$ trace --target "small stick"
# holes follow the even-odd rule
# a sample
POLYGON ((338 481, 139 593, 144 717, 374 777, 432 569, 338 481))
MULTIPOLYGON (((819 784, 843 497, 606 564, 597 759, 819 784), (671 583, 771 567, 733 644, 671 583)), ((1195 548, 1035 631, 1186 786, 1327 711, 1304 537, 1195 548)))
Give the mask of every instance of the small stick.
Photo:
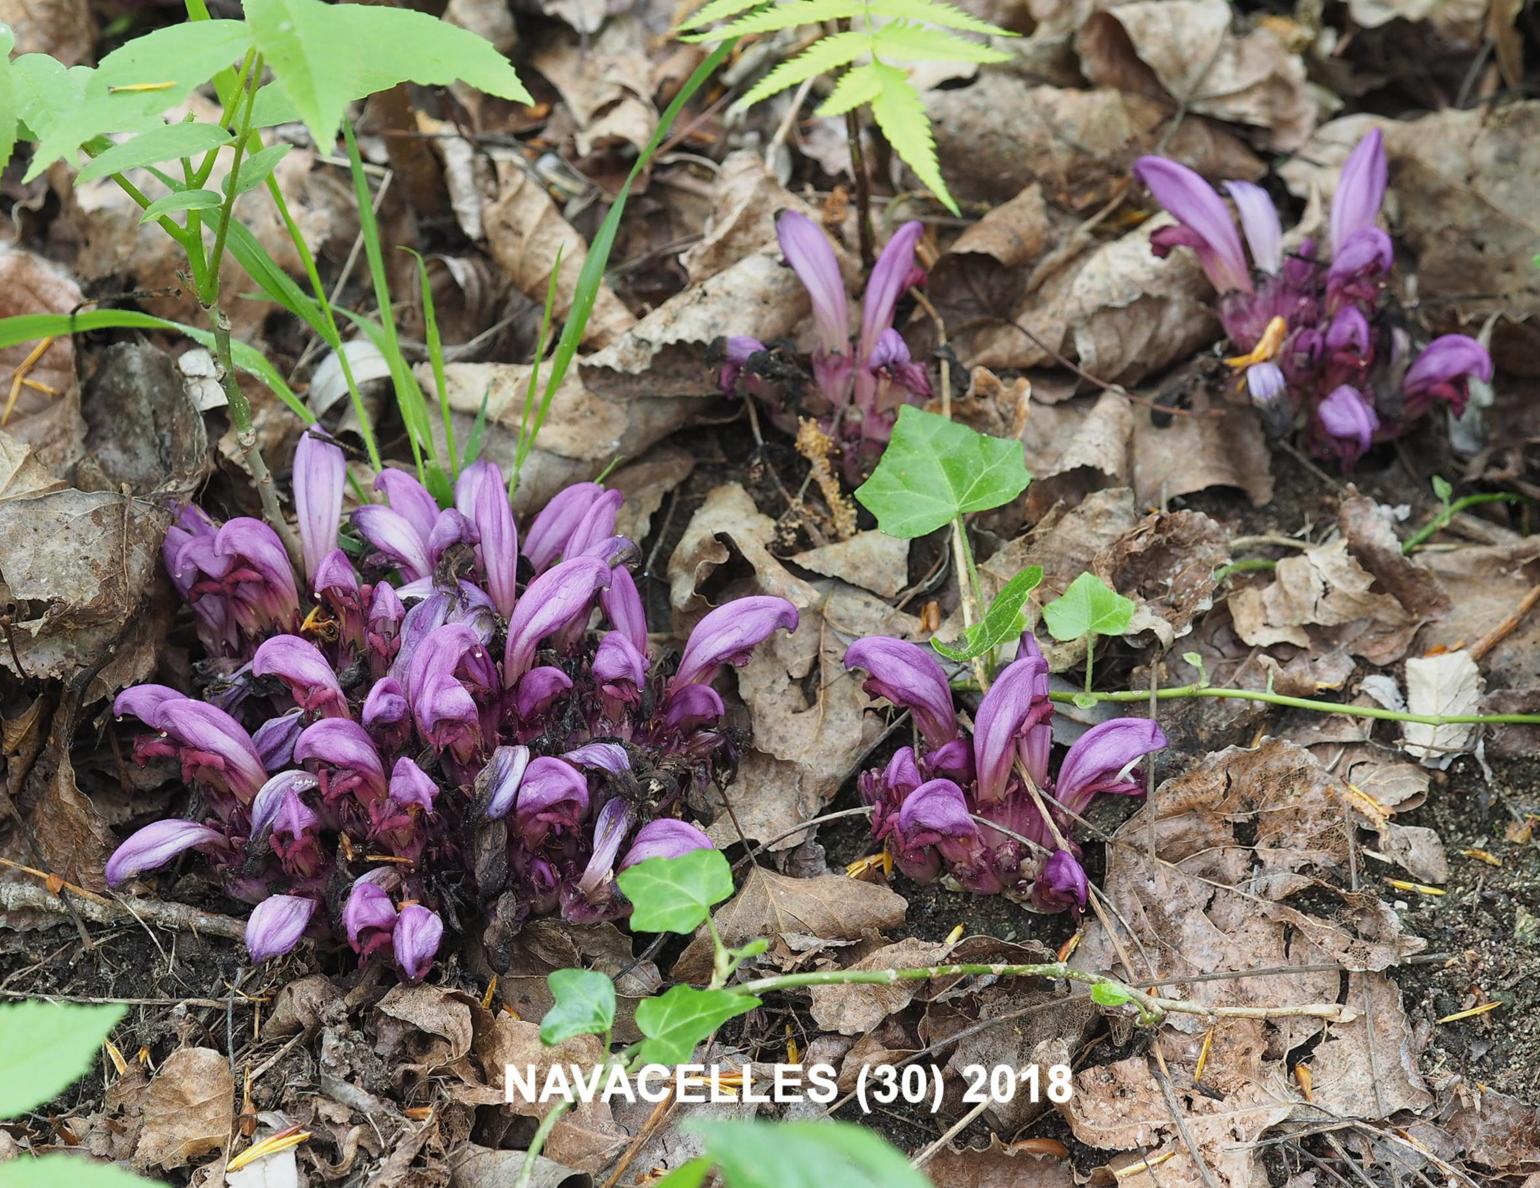
POLYGON ((1517 629, 1524 619, 1540 600, 1540 585, 1535 585, 1525 596, 1511 615, 1476 643, 1470 650, 1471 657, 1479 662, 1494 648, 1517 629))
MULTIPOLYGON (((243 941, 247 923, 233 917, 203 911, 183 904, 135 898, 118 901, 99 901, 93 898, 80 900, 69 905, 83 918, 92 922, 106 924, 130 923, 137 920, 165 927, 243 941)), ((64 913, 67 906, 43 887, 23 882, 0 882, 0 908, 9 911, 27 909, 64 913)))

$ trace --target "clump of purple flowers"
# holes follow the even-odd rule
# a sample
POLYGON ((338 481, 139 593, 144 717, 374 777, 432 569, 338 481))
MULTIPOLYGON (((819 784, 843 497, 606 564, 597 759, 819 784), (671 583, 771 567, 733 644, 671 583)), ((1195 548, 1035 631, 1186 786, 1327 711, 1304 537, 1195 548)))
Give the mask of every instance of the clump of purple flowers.
POLYGON ((795 211, 784 211, 777 219, 777 237, 785 257, 809 294, 818 343, 810 360, 811 384, 799 365, 751 336, 725 338, 720 384, 725 393, 739 388, 766 404, 779 427, 795 436, 799 415, 811 416, 840 448, 846 479, 856 485, 871 470, 890 436, 900 405, 928 400, 933 392, 924 365, 913 360, 904 338, 893 325, 900 297, 910 288, 923 283, 926 274, 915 263, 915 249, 924 225, 914 220, 897 228, 875 263, 864 296, 860 332, 852 350, 849 305, 838 261, 826 235, 812 220, 795 211))
POLYGON ((1050 772, 1053 707, 1048 695, 1048 667, 1030 632, 1022 636, 1015 661, 1003 668, 977 706, 971 738, 960 729, 950 685, 940 664, 929 651, 906 641, 876 635, 859 640, 846 651, 845 667, 866 671, 865 690, 911 712, 920 745, 901 747, 884 769, 871 769, 858 777, 861 794, 872 809, 872 830, 907 875, 929 882, 945 871, 967 890, 982 894, 1029 892, 1035 906, 1048 913, 1086 907, 1090 887, 1072 834, 1096 794, 1143 795, 1144 785, 1136 765, 1167 742, 1156 723, 1138 718, 1111 719, 1087 730, 1066 752, 1055 775, 1050 772))
POLYGON ((362 958, 385 950, 408 980, 424 976, 446 935, 485 919, 493 955, 529 916, 559 911, 570 922, 592 922, 626 913, 614 874, 648 857, 675 856, 712 843, 682 816, 734 764, 734 741, 721 725, 725 704, 711 683, 724 664, 740 664, 777 629, 795 630, 799 615, 785 599, 751 596, 714 609, 699 622, 676 665, 650 650, 644 607, 625 559, 635 548, 614 530, 622 495, 585 482, 559 492, 520 534, 499 468, 483 460, 463 470, 446 510, 406 472, 387 469, 375 482, 385 501, 354 510, 350 526, 363 545, 351 553, 338 546, 346 463, 339 447, 307 433, 295 458, 294 495, 305 572, 297 576, 275 531, 261 520, 237 517, 220 526, 195 507, 184 508, 167 535, 162 556, 220 676, 203 700, 154 683, 126 689, 114 707, 154 730, 134 744, 137 760, 173 757, 193 795, 190 819, 157 821, 136 832, 111 856, 105 875, 112 886, 197 849, 231 897, 253 904, 246 941, 256 961, 287 952, 307 934, 344 941, 362 958))
POLYGON ((1388 181, 1382 135, 1376 128, 1357 145, 1345 164, 1331 205, 1329 257, 1308 237, 1286 257, 1278 212, 1261 187, 1240 180, 1223 183, 1237 209, 1250 260, 1227 207, 1219 194, 1191 169, 1160 157, 1143 157, 1133 171, 1178 223, 1152 233, 1152 248, 1161 257, 1179 245, 1193 249, 1220 296, 1218 313, 1228 338, 1241 354, 1226 361, 1240 371, 1251 400, 1279 427, 1302 422, 1310 448, 1349 467, 1375 442, 1398 436, 1441 401, 1462 413, 1471 377, 1491 380, 1493 364, 1486 350, 1468 336, 1453 334, 1436 338, 1412 361, 1410 337, 1386 317, 1384 294, 1394 255, 1390 236, 1376 224, 1388 181))

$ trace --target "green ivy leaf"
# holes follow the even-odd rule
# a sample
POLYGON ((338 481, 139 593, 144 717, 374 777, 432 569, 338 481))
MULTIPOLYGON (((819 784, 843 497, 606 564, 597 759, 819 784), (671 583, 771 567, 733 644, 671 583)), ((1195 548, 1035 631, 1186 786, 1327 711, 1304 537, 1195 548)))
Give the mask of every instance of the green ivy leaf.
POLYGON ((1085 571, 1073 581, 1064 594, 1044 607, 1043 618, 1054 639, 1063 642, 1090 635, 1117 636, 1129 629, 1134 609, 1134 603, 1111 589, 1097 576, 1085 571))
POLYGON ((662 1179, 652 1183, 651 1188, 700 1188, 705 1182, 712 1169, 712 1164, 710 1160, 703 1157, 691 1160, 672 1171, 662 1179))
POLYGON ((10 55, 14 47, 14 35, 7 25, 0 24, 0 170, 8 163, 15 146, 20 115, 20 101, 10 55))
POLYGON ((616 995, 613 980, 607 975, 596 970, 560 969, 549 974, 547 980, 555 1002, 546 1013, 540 1025, 540 1036, 543 1043, 551 1047, 574 1036, 586 1034, 602 1035, 612 1029, 616 1007, 616 995))
POLYGON ((182 211, 218 208, 222 203, 222 197, 218 192, 202 189, 176 191, 156 200, 143 210, 139 220, 141 224, 157 219, 161 216, 182 211))
POLYGON ((1101 1006, 1111 1008, 1124 1005, 1133 1000, 1131 993, 1124 987, 1106 983, 1095 983, 1091 989, 1090 996, 1095 1003, 1101 1006))
POLYGON ((701 989, 677 984, 661 996, 644 999, 636 1004, 635 1023, 645 1037, 638 1052, 638 1059, 645 1064, 677 1065, 689 1061, 697 1045, 714 1033, 721 1024, 758 1006, 761 1000, 755 996, 722 989, 701 989))
POLYGON ((933 638, 930 642, 933 649, 948 659, 965 662, 986 654, 1021 632, 1025 621, 1023 607, 1030 594, 1043 580, 1042 567, 1031 566, 1019 572, 999 590, 982 620, 967 629, 958 645, 945 644, 933 638))
POLYGON ((263 53, 280 89, 299 113, 319 148, 331 152, 347 103, 407 81, 428 85, 448 85, 460 80, 486 93, 526 103, 533 102, 508 60, 480 35, 412 9, 349 3, 329 4, 321 0, 245 0, 245 11, 257 48, 263 53))
POLYGON ((95 158, 80 170, 77 181, 84 182, 137 168, 200 154, 229 144, 233 139, 231 134, 217 124, 189 122, 166 125, 143 133, 113 147, 95 158))
POLYGON ((1018 496, 1030 483, 1021 442, 989 437, 948 419, 905 404, 901 409, 889 443, 872 476, 856 491, 856 498, 877 517, 880 530, 894 537, 909 539, 927 534, 951 522, 958 515, 999 507, 1018 496))
POLYGON ((158 1188, 153 1182, 140 1178, 112 1164, 94 1162, 84 1157, 56 1154, 37 1158, 19 1157, 0 1165, 0 1188, 158 1188))
POLYGON ((619 888, 633 906, 630 923, 633 931, 689 934, 707 920, 713 905, 731 896, 733 892, 731 869, 725 857, 715 849, 699 849, 676 858, 652 858, 621 871, 617 878, 619 888))
POLYGON ((726 1188, 824 1188, 835 1183, 844 1188, 929 1188, 929 1182, 900 1152, 868 1128, 848 1123, 820 1121, 771 1124, 757 1121, 717 1122, 694 1118, 683 1125, 705 1138, 705 1157, 720 1168, 726 1188))
MULTIPOLYGON (((292 147, 286 143, 278 143, 261 149, 242 159, 236 186, 236 195, 244 194, 261 186, 292 147)), ((227 174, 223 180, 222 189, 228 194, 232 176, 227 174)))
POLYGON ((33 1001, 0 1006, 0 1119, 13 1119, 56 1097, 87 1072, 105 1038, 126 1013, 123 1006, 91 1006, 33 1001))

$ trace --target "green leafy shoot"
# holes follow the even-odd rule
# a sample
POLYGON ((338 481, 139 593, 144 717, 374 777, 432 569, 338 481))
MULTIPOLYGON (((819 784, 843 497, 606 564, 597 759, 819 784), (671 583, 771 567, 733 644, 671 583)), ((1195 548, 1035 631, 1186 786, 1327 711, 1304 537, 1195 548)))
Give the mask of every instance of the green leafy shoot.
MULTIPOLYGON (((706 1145, 703 1159, 718 1169, 726 1188, 821 1188, 836 1184, 844 1188, 930 1188, 927 1179, 910 1165, 908 1159, 871 1129, 850 1123, 823 1121, 802 1121, 773 1124, 755 1121, 709 1121, 703 1118, 685 1121, 684 1128, 703 1136, 706 1145)), ((680 1184, 701 1183, 683 1178, 680 1184)))
POLYGON ((876 516, 881 531, 904 540, 926 535, 964 514, 992 509, 1014 500, 1031 482, 1021 442, 986 436, 946 418, 908 405, 901 408, 889 443, 873 474, 855 493, 856 499, 876 516))
POLYGON ((1125 988, 1102 982, 1093 985, 1090 992, 1090 996, 1095 1003, 1101 1006, 1110 1008, 1125 1005, 1132 1000, 1132 994, 1125 988))
POLYGON ((721 989, 701 989, 677 984, 660 996, 644 999, 636 1004, 635 1023, 645 1037, 636 1057, 643 1064, 677 1065, 688 1062, 699 1044, 711 1036, 723 1023, 760 1005, 760 999, 752 995, 721 989))
POLYGON ((930 641, 933 649, 943 656, 954 661, 967 662, 991 652, 997 647, 1020 634, 1025 624, 1025 604, 1031 593, 1042 581, 1043 571, 1039 566, 1030 566, 1015 575, 998 592, 982 619, 967 629, 958 644, 946 644, 934 638, 930 641))
POLYGON ((842 73, 816 114, 833 117, 867 106, 886 139, 925 186, 955 215, 959 210, 940 173, 932 130, 919 92, 900 63, 994 63, 1010 61, 1013 55, 959 33, 985 37, 1011 37, 1011 32, 977 18, 945 0, 779 0, 760 6, 758 0, 713 0, 681 27, 696 40, 718 41, 795 29, 814 35, 839 23, 840 31, 825 34, 798 55, 781 63, 745 94, 740 104, 750 106, 817 76, 842 73))
POLYGON ((734 890, 730 866, 725 857, 715 849, 699 849, 676 858, 653 858, 639 863, 619 873, 617 880, 620 890, 634 906, 630 922, 633 931, 655 933, 670 932, 688 935, 708 919, 712 906, 731 896, 734 890))
POLYGON ((58 1096, 88 1071, 104 1040, 126 1012, 123 1006, 95 1006, 25 1001, 0 1006, 0 1119, 15 1119, 58 1096))
POLYGON ((1063 595, 1044 606, 1044 620, 1053 639, 1063 642, 1094 635, 1114 636, 1123 634, 1130 625, 1135 603, 1110 588, 1095 574, 1084 572, 1071 583, 1063 595))
POLYGON ((553 1046, 575 1036, 584 1034, 607 1035, 613 1027, 616 1007, 616 995, 613 980, 607 975, 596 970, 558 969, 546 978, 555 1002, 542 1019, 540 1030, 542 1043, 553 1046))
POLYGON ((417 263, 429 358, 439 403, 446 456, 451 466, 453 477, 457 478, 462 468, 457 449, 450 408, 443 346, 436 316, 436 308, 426 263, 420 254, 410 247, 403 246, 401 250, 408 252, 417 263))
POLYGON ((126 141, 117 144, 93 159, 79 171, 77 180, 82 183, 119 173, 214 150, 232 143, 233 135, 218 125, 200 123, 181 123, 166 125, 140 134, 126 141))

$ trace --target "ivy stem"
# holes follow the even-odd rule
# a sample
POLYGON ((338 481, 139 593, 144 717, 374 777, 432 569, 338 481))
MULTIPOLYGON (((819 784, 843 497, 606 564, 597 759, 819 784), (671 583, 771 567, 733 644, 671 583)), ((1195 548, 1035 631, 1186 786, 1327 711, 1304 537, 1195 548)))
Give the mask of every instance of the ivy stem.
MULTIPOLYGON (((1351 705, 1296 697, 1263 691, 1223 688, 1191 684, 1154 690, 1153 697, 1157 700, 1192 698, 1210 698, 1254 701, 1322 713, 1433 726, 1464 724, 1515 724, 1540 725, 1540 713, 1440 715, 1419 714, 1376 707, 1351 705)), ((1148 702, 1152 696, 1149 690, 1093 691, 1088 694, 1051 691, 1049 695, 1054 702, 1072 703, 1090 698, 1093 703, 1107 702, 1126 703, 1148 702)))
POLYGON ((1469 507, 1496 502, 1522 502, 1522 497, 1512 493, 1480 493, 1464 496, 1446 505, 1425 525, 1406 540, 1402 546, 1402 553, 1409 555, 1432 537, 1449 525, 1455 516, 1469 507))
POLYGON ((538 1158, 551 1132, 570 1107, 573 1099, 567 1095, 558 1099, 546 1115, 540 1122, 526 1150, 518 1175, 513 1184, 513 1188, 528 1188, 532 1184, 538 1158))
MULTIPOLYGON (((960 590, 960 602, 965 628, 971 628, 982 613, 979 594, 980 582, 962 516, 958 514, 953 521, 952 543, 960 590)), ((988 673, 982 656, 975 656, 971 662, 975 677, 982 691, 987 691, 989 684, 988 673)))
POLYGON ((1348 1022, 1358 1017, 1358 1012, 1336 1003, 1318 1003, 1278 1006, 1211 1006, 1197 1002, 1156 996, 1137 989, 1111 977, 1056 962, 1032 964, 966 963, 886 970, 830 970, 770 976, 743 983, 732 988, 745 994, 758 994, 800 987, 861 984, 890 985, 901 982, 965 976, 1030 977, 1069 981, 1105 989, 1107 1001, 1130 1002, 1138 1006, 1140 1023, 1155 1024, 1171 1013, 1209 1017, 1270 1019, 1296 1017, 1318 1018, 1334 1022, 1348 1022))

